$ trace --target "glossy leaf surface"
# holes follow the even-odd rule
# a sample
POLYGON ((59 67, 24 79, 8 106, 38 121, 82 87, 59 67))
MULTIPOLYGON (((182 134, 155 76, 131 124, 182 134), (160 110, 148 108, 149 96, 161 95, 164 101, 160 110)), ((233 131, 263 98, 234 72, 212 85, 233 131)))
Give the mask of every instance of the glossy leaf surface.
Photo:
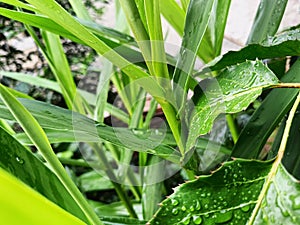
POLYGON ((230 67, 222 72, 219 76, 214 79, 207 79, 200 83, 197 90, 195 90, 193 100, 195 107, 191 115, 189 125, 190 123, 190 130, 186 148, 189 150, 193 147, 195 141, 198 136, 208 133, 210 130, 216 117, 222 113, 235 113, 243 110, 261 94, 263 88, 278 83, 278 80, 274 74, 265 66, 259 61, 247 61, 247 62, 234 66, 230 67))
POLYGON ((262 188, 265 184, 270 173, 272 165, 272 161, 266 162, 238 160, 224 164, 220 169, 208 176, 202 176, 195 180, 182 185, 176 188, 174 193, 170 197, 163 201, 161 207, 153 218, 148 224, 162 224, 171 225, 188 224, 202 224, 200 225, 212 224, 298 224, 300 212, 299 201, 300 185, 286 172, 284 168, 280 165, 276 174, 269 185, 266 193, 263 197, 263 201, 257 214, 252 217, 256 219, 250 222, 250 218, 261 194, 262 188))

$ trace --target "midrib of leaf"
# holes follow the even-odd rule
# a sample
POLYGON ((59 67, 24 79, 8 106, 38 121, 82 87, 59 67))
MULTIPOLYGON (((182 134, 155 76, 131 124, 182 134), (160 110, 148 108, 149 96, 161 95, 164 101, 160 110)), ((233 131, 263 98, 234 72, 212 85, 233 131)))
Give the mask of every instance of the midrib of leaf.
POLYGON ((253 224, 260 208, 262 204, 262 202, 265 197, 271 183, 276 175, 277 172, 281 162, 284 155, 284 153, 288 139, 289 134, 293 119, 297 110, 297 108, 300 102, 300 91, 295 102, 291 110, 288 118, 286 124, 282 139, 278 153, 277 157, 274 162, 269 173, 267 177, 267 179, 261 191, 254 209, 252 213, 248 223, 249 225, 253 224))

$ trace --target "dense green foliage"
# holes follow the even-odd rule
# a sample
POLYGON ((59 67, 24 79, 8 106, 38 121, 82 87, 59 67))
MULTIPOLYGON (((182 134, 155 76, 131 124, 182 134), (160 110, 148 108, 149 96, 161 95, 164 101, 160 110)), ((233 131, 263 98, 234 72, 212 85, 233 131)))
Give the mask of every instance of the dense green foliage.
POLYGON ((115 0, 116 27, 106 27, 96 22, 95 13, 100 13, 100 8, 92 1, 72 0, 68 1, 42 0, 4 0, 0 5, 0 16, 6 24, 19 23, 12 36, 11 29, 4 30, 2 35, 6 40, 24 32, 32 38, 40 52, 43 62, 37 71, 44 74, 27 74, 20 68, 9 72, 2 59, 0 73, 3 77, 0 87, 0 217, 3 224, 17 225, 21 224, 36 225, 43 223, 100 225, 105 224, 161 224, 165 225, 212 224, 300 224, 300 186, 295 178, 299 178, 299 113, 300 63, 299 59, 300 29, 296 26, 279 33, 278 29, 288 0, 261 0, 246 46, 237 51, 230 51, 221 56, 224 33, 231 4, 230 0, 159 0, 115 0), (177 55, 168 52, 162 27, 161 14, 183 39, 177 55), (30 87, 35 86, 45 91, 39 95, 17 88, 13 80, 30 87), (195 70, 196 59, 206 64, 201 70, 195 70), (61 99, 58 105, 51 104, 54 92, 61 99), (97 64, 90 65, 92 61, 102 61, 97 64), (77 53, 72 56, 70 48, 77 53))

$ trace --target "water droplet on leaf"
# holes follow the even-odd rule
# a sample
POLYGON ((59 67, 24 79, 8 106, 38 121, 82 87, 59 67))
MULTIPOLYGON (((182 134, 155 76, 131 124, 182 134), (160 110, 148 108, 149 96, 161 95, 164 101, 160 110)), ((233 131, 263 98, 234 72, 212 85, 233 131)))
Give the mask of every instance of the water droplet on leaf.
POLYGON ((18 163, 20 164, 24 164, 24 160, 18 156, 15 157, 17 158, 15 158, 18 163))
POLYGON ((194 224, 199 225, 202 223, 202 218, 199 216, 194 216, 193 219, 194 224))
POLYGON ((177 208, 174 208, 172 211, 173 216, 174 215, 177 215, 179 211, 177 208))
POLYGON ((250 210, 250 206, 248 205, 243 206, 241 209, 243 212, 248 212, 250 210))

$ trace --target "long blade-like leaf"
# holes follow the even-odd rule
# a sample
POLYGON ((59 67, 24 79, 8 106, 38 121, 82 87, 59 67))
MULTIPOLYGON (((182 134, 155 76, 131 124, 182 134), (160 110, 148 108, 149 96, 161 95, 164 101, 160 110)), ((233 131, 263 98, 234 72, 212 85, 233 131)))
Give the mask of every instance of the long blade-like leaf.
POLYGON ((1 201, 0 208, 1 223, 5 224, 14 225, 18 225, 22 224, 27 225, 41 225, 39 224, 48 225, 58 224, 71 225, 85 225, 85 223, 65 211, 22 183, 4 170, 0 167, 0 197, 1 201))
POLYGON ((82 210, 87 218, 91 224, 95 224, 102 225, 102 223, 95 214, 88 204, 86 200, 82 195, 76 186, 66 172, 54 153, 50 144, 43 130, 38 123, 34 117, 28 111, 4 86, 0 84, 0 91, 1 97, 6 106, 7 106, 14 117, 19 123, 46 160, 50 165, 57 176, 82 210))
MULTIPOLYGON (((25 99, 20 99, 21 103, 25 106, 52 138, 59 138, 56 133, 61 134, 61 138, 70 141, 98 142, 104 140, 121 147, 129 148, 136 151, 147 152, 167 159, 175 163, 179 163, 180 154, 174 148, 169 145, 170 143, 174 144, 174 140, 171 134, 161 134, 159 130, 138 130, 122 128, 117 128, 101 125, 97 122, 77 113, 45 103, 36 101, 28 101, 25 99)), ((0 102, 0 117, 9 120, 15 120, 3 102, 0 102)))
POLYGON ((216 57, 221 53, 224 35, 225 28, 227 23, 227 19, 231 2, 231 0, 217 0, 214 5, 213 7, 212 14, 210 17, 209 23, 206 31, 202 41, 198 52, 198 56, 206 63, 207 63, 212 60, 216 57))
POLYGON ((47 198, 61 207, 84 221, 88 222, 86 218, 72 197, 61 183, 57 178, 54 173, 39 160, 29 151, 16 140, 1 128, 0 129, 0 140, 1 144, 0 153, 0 166, 4 169, 8 171, 15 176, 47 198))
POLYGON ((183 38, 180 53, 173 76, 175 83, 179 85, 179 88, 183 90, 183 93, 178 94, 177 99, 178 105, 179 103, 179 109, 185 101, 187 84, 190 76, 193 70, 195 61, 197 56, 197 52, 199 48, 201 41, 203 37, 209 21, 209 16, 211 12, 214 0, 191 0, 189 6, 186 16, 183 38))
POLYGON ((250 43, 259 43, 263 41, 267 36, 273 36, 277 31, 282 19, 288 0, 276 0, 272 1, 266 0, 261 0, 251 31, 247 42, 250 43))

